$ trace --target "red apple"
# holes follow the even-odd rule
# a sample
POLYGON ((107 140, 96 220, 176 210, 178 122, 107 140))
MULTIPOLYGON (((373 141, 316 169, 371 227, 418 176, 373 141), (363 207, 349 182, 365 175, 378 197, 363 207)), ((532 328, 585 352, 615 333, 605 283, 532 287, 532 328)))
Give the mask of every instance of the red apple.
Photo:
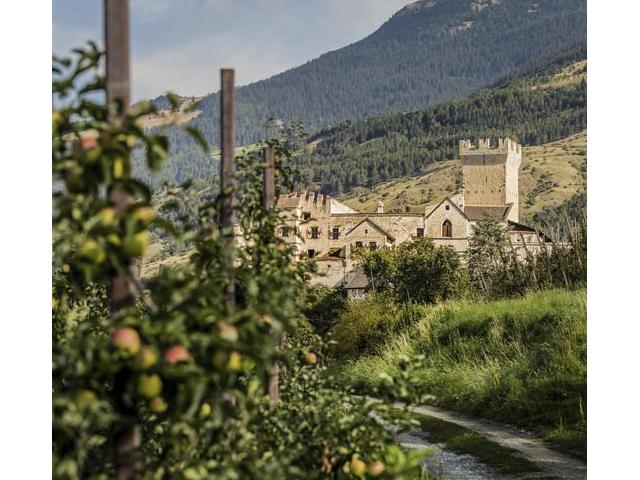
POLYGON ((369 463, 368 471, 369 475, 374 478, 381 476, 385 469, 385 465, 382 462, 378 461, 373 461, 369 463))
POLYGON ((141 346, 140 338, 138 332, 132 328, 128 327, 119 327, 113 332, 111 340, 113 345, 121 351, 131 356, 137 354, 141 346))
POLYGON ((171 364, 176 364, 182 362, 186 362, 190 360, 190 355, 188 351, 184 346, 180 345, 175 345, 165 351, 164 356, 166 363, 171 364))
POLYGON ((168 406, 165 400, 161 397, 156 397, 151 400, 150 405, 151 410, 155 413, 159 414, 163 413, 167 410, 168 406))
POLYGON ((309 352, 305 354, 305 359, 308 364, 312 365, 316 364, 317 360, 317 355, 313 352, 309 352))

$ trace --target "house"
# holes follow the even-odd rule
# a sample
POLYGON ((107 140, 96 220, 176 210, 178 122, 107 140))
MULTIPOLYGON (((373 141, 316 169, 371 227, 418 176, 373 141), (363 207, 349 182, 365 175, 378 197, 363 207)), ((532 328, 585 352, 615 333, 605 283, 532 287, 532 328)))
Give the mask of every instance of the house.
POLYGON ((419 237, 429 237, 438 246, 450 246, 461 254, 466 251, 476 223, 483 218, 493 218, 504 224, 515 252, 520 256, 538 251, 550 240, 532 228, 519 223, 519 171, 522 159, 522 146, 506 137, 491 145, 490 139, 481 139, 476 143, 461 141, 459 145, 464 180, 462 193, 444 198, 436 205, 426 207, 423 213, 384 213, 384 202, 378 202, 376 212, 359 212, 329 196, 307 191, 295 192, 280 198, 277 206, 284 218, 284 225, 278 233, 282 239, 295 245, 298 256, 313 258, 317 263, 320 275, 313 281, 331 286, 352 284, 352 290, 358 294, 361 282, 347 275, 354 270, 352 254, 356 248, 387 249, 419 237))

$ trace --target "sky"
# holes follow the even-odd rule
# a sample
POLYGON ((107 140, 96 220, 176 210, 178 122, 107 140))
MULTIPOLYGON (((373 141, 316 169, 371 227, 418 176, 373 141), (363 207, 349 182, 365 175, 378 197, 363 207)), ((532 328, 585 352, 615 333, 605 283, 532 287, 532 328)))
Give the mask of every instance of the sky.
MULTIPOLYGON (((241 85, 266 78, 363 38, 374 31, 397 11, 413 0, 130 0, 132 101, 152 98, 170 91, 183 95, 202 95, 219 90, 219 68, 236 68, 236 84, 241 85)), ((53 54, 68 55, 71 49, 84 44, 91 39, 102 45, 102 0, 53 0, 53 54)))

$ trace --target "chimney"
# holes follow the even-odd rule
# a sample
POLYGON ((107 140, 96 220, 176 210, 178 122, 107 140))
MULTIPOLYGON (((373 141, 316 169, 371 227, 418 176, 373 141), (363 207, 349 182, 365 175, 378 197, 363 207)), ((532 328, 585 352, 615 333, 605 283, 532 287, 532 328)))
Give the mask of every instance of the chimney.
POLYGON ((383 201, 379 201, 377 205, 377 213, 381 214, 384 213, 384 205, 383 201))

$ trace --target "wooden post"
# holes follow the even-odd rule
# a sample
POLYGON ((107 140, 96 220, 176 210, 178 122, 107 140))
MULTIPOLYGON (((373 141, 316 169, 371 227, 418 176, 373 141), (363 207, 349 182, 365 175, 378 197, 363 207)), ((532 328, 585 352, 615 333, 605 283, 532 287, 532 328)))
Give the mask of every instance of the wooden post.
POLYGON ((220 193, 221 197, 219 221, 219 227, 226 243, 225 248, 226 252, 225 261, 229 274, 224 296, 227 311, 231 313, 235 304, 235 280, 233 274, 234 252, 234 226, 235 186, 235 88, 235 73, 233 69, 221 69, 221 89, 220 132, 221 138, 220 183, 220 193))
POLYGON ((274 171, 275 165, 275 152, 273 146, 267 146, 264 151, 264 159, 265 163, 264 174, 264 208, 268 211, 272 209, 274 205, 275 189, 274 171))
MULTIPOLYGON (((115 104, 117 110, 111 113, 116 117, 124 115, 128 112, 130 99, 129 62, 129 0, 105 0, 104 4, 106 59, 106 83, 107 103, 111 106, 115 104)), ((111 301, 113 311, 132 303, 135 299, 135 287, 130 279, 130 275, 140 276, 141 259, 135 259, 132 263, 130 273, 122 273, 115 276, 111 283, 111 301)), ((109 192, 110 198, 116 211, 121 214, 133 200, 131 195, 121 189, 114 189, 109 192)))
MULTIPOLYGON (((130 99, 129 66, 129 5, 128 0, 104 0, 105 35, 106 57, 106 84, 107 102, 110 107, 115 106, 116 110, 111 112, 112 119, 125 115, 128 111, 130 99)), ((135 423, 126 427, 116 437, 116 449, 118 456, 116 464, 116 472, 118 480, 128 480, 136 476, 137 466, 133 456, 141 441, 140 426, 135 423)), ((131 277, 139 276, 141 263, 141 259, 134 259, 129 272, 122 272, 115 274, 111 281, 110 290, 111 310, 116 311, 122 307, 131 304, 135 301, 135 287, 131 277)), ((130 194, 120 189, 114 188, 108 193, 116 211, 121 214, 133 200, 130 194)), ((134 415, 133 411, 127 413, 134 415)))
MULTIPOLYGON (((265 210, 270 212, 274 207, 275 183, 274 176, 275 154, 273 147, 268 145, 264 151, 264 159, 265 163, 264 172, 263 195, 263 205, 265 210)), ((277 362, 269 367, 267 386, 266 384, 266 392, 270 398, 272 408, 276 407, 280 399, 279 384, 279 366, 277 362)))

